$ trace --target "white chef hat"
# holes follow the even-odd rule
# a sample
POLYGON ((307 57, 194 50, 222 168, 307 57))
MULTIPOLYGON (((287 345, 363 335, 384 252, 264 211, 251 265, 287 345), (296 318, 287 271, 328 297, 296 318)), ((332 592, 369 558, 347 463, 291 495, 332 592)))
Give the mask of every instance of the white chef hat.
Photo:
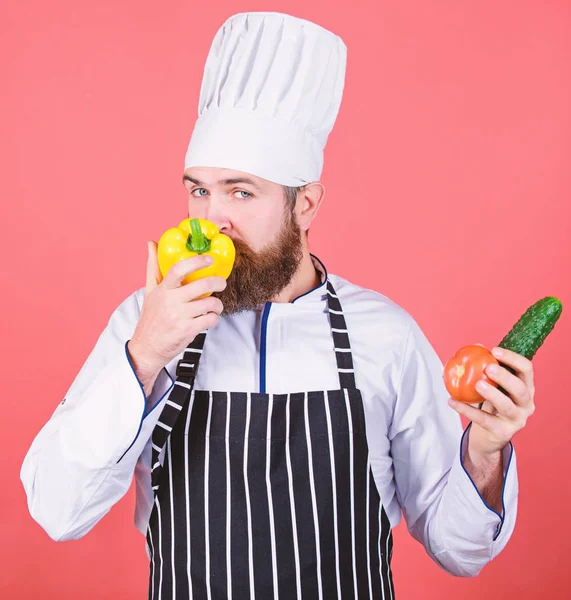
POLYGON ((200 93, 198 115, 185 157, 185 169, 195 166, 227 168, 246 172, 282 185, 297 186, 319 180, 323 167, 323 150, 338 113, 344 86, 347 48, 340 37, 312 22, 278 12, 251 12, 237 14, 227 19, 215 35, 206 61, 200 93))

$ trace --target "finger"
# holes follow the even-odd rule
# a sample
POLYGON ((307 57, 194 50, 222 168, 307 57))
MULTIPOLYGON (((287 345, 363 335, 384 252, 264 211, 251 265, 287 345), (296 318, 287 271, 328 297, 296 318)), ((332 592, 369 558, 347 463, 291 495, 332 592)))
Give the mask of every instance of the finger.
POLYGON ((162 280, 162 277, 158 261, 157 248, 157 243, 153 241, 148 241, 147 244, 148 255, 146 275, 146 293, 149 292, 160 284, 162 280))
POLYGON ((181 301, 188 302, 192 301, 212 292, 221 292, 226 288, 227 284, 226 280, 222 277, 216 276, 208 276, 191 282, 180 287, 180 289, 175 293, 179 294, 181 301))
POLYGON ((464 416, 469 420, 481 426, 486 429, 492 431, 498 418, 497 416, 494 416, 483 410, 474 407, 468 404, 449 398, 449 405, 460 414, 464 416))
POLYGON ((492 415, 496 415, 498 414, 497 410, 492 403, 491 404, 488 400, 484 400, 482 404, 482 405, 481 409, 492 415))
POLYGON ((169 289, 174 289, 180 287, 185 276, 189 274, 211 265, 213 262, 213 258, 205 254, 201 255, 197 255, 174 264, 169 270, 165 277, 165 287, 169 289))
POLYGON ((530 394, 527 385, 522 379, 511 373, 505 368, 503 366, 493 365, 488 365, 486 369, 486 376, 501 386, 507 393, 510 399, 518 405, 523 406, 527 405, 530 400, 530 394), (498 368, 496 372, 494 372, 494 367, 498 368))
POLYGON ((492 349, 493 355, 502 363, 511 367, 516 371, 516 375, 528 385, 533 386, 533 367, 531 361, 516 352, 503 348, 496 347, 492 349))
POLYGON ((223 303, 217 298, 213 296, 193 301, 188 303, 184 314, 190 318, 196 318, 209 313, 212 312, 220 315, 223 310, 223 303))
POLYGON ((202 315, 196 318, 194 324, 198 327, 198 331, 202 332, 217 325, 221 317, 216 313, 210 312, 205 315, 202 315))
POLYGON ((495 408, 499 416, 507 420, 514 421, 518 419, 520 414, 520 409, 516 403, 509 397, 495 387, 483 381, 479 381, 476 386, 477 392, 495 408))

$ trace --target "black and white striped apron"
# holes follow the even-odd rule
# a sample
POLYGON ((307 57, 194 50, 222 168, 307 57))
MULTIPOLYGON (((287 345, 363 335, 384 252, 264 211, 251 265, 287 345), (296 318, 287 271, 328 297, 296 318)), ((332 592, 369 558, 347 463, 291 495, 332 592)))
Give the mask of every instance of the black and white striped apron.
POLYGON ((377 490, 370 466, 361 393, 356 387, 349 338, 341 306, 332 284, 327 282, 328 307, 341 389, 283 394, 239 392, 193 391, 193 383, 206 335, 203 331, 186 350, 177 367, 177 379, 152 435, 152 483, 155 496, 147 533, 150 561, 149 599, 243 600, 351 598, 393 600, 394 590, 390 565, 393 542, 390 524, 377 490), (166 444, 163 461, 158 454, 166 444))

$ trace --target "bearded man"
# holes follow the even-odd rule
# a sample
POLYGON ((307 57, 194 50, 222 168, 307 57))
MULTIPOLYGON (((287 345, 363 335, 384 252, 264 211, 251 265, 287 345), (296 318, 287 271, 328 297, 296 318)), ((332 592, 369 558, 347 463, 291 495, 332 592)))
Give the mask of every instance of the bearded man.
POLYGON ((223 598, 395 598, 391 566, 394 528, 403 513, 409 530, 439 567, 454 575, 474 576, 504 548, 514 529, 517 504, 517 469, 511 439, 533 409, 532 364, 521 356, 505 351, 501 361, 516 370, 489 374, 507 392, 484 390, 485 410, 450 405, 442 377, 443 364, 410 313, 385 296, 329 273, 322 261, 309 252, 308 233, 326 193, 322 183, 323 149, 339 110, 345 79, 346 46, 338 36, 311 22, 281 13, 257 12, 232 15, 216 33, 205 67, 197 119, 186 154, 183 181, 188 194, 188 217, 209 220, 233 240, 237 250, 235 267, 229 278, 207 277, 182 285, 185 276, 213 263, 205 254, 176 263, 163 278, 158 267, 156 242, 149 242, 146 285, 129 296, 116 309, 65 398, 33 442, 21 469, 31 514, 55 541, 78 539, 92 529, 136 480, 135 524, 147 540, 150 599, 223 598), (463 432, 459 412, 473 420, 463 432))

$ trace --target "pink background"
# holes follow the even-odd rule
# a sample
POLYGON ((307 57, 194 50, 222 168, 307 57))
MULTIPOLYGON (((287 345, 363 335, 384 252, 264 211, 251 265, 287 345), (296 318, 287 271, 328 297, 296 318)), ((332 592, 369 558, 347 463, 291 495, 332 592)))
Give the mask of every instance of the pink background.
MULTIPOLYGON (((385 294, 406 308, 417 320, 444 361, 468 342, 495 346, 530 303, 553 294, 571 311, 570 109, 571 3, 540 0, 397 2, 189 2, 96 2, 19 0, 2 6, 0 18, 2 169, 2 373, 2 484, 1 598, 136 599, 147 597, 147 566, 143 539, 133 526, 133 489, 84 539, 56 545, 29 516, 18 470, 31 441, 64 395, 114 309, 131 292, 144 285, 147 239, 154 239, 186 215, 186 194, 181 182, 184 154, 195 119, 204 61, 216 29, 233 13, 255 10, 281 11, 312 20, 342 36, 349 49, 346 86, 339 117, 326 149, 323 178, 328 196, 311 234, 312 249, 333 272, 385 294), (342 230, 351 232, 348 246, 338 243, 342 230)), ((537 411, 515 440, 520 470, 520 507, 515 534, 502 554, 475 579, 457 579, 442 572, 400 525, 395 531, 394 574, 398 599, 438 599, 460 593, 467 599, 566 599, 570 588, 569 552, 571 490, 569 475, 571 397, 565 379, 569 372, 571 327, 565 308, 560 323, 534 359, 537 411)))

